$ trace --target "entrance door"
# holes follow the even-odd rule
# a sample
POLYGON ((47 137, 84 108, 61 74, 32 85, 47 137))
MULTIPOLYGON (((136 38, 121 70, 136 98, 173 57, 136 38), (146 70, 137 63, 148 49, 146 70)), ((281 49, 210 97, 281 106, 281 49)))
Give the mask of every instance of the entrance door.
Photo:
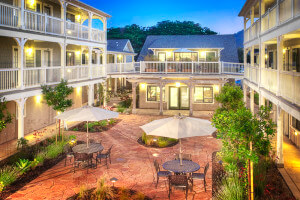
POLYGON ((169 102, 169 108, 172 110, 188 110, 189 108, 189 88, 185 86, 177 87, 172 86, 170 87, 169 102))
MULTIPOLYGON (((53 32, 51 29, 51 18, 48 17, 46 21, 47 22, 46 27, 46 31, 49 32, 53 32)), ((48 15, 46 16, 51 16, 51 8, 48 6, 44 6, 44 14, 48 15)))

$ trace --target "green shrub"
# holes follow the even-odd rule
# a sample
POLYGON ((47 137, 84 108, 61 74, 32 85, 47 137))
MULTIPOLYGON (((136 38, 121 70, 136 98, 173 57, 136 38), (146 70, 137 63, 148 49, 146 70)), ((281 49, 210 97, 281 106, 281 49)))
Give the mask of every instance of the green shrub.
POLYGON ((111 187, 105 184, 105 180, 103 177, 102 179, 97 181, 97 186, 93 193, 94 199, 104 200, 105 199, 111 199, 115 196, 114 195, 113 191, 111 187))
POLYGON ((73 131, 78 131, 80 130, 76 127, 77 128, 73 128, 73 131))
POLYGON ((45 160, 46 156, 45 152, 41 152, 37 154, 34 160, 36 160, 39 164, 43 164, 44 160, 45 160))
POLYGON ((56 144, 52 144, 50 145, 45 148, 45 158, 48 159, 53 159, 57 157, 64 151, 64 147, 66 143, 64 142, 58 142, 56 146, 56 144))
POLYGON ((102 127, 106 127, 108 125, 108 121, 107 120, 104 120, 97 122, 97 125, 102 127))
POLYGON ((256 165, 255 163, 253 168, 254 188, 254 193, 257 198, 259 198, 263 196, 264 195, 264 191, 266 187, 267 182, 266 175, 267 177, 267 172, 268 166, 271 164, 267 161, 262 159, 256 165))
POLYGON ((229 175, 223 178, 221 183, 218 188, 218 190, 215 196, 215 199, 220 200, 241 200, 245 199, 246 192, 244 187, 240 180, 239 179, 238 173, 234 173, 233 175, 229 175))
POLYGON ((132 99, 126 99, 128 100, 121 101, 118 105, 125 108, 129 108, 130 107, 132 103, 132 99))
POLYGON ((121 113, 125 113, 123 112, 127 109, 126 108, 119 105, 117 107, 117 112, 121 113))
POLYGON ((33 170, 38 166, 39 162, 35 157, 34 159, 31 163, 30 168, 33 170))
POLYGON ((254 103, 257 105, 259 105, 259 94, 255 92, 254 97, 254 103))
POLYGON ((16 167, 12 166, 6 166, 1 169, 0 170, 0 181, 2 186, 1 187, 3 188, 9 185, 14 182, 18 178, 19 174, 18 168, 17 170, 16 167))
POLYGON ((27 159, 19 159, 19 162, 16 162, 16 165, 21 175, 24 173, 25 173, 30 169, 31 165, 31 161, 30 161, 27 159))
POLYGON ((116 120, 114 119, 110 119, 108 122, 109 125, 112 125, 116 123, 116 120))
POLYGON ((23 138, 18 139, 17 142, 17 150, 26 148, 27 146, 28 148, 28 142, 30 142, 26 139, 22 137, 23 138))
POLYGON ((77 137, 74 135, 70 135, 69 138, 69 140, 76 140, 77 137))
POLYGON ((0 193, 3 191, 5 186, 4 186, 3 182, 0 182, 0 193))
POLYGON ((137 192, 133 197, 134 200, 144 200, 145 199, 145 195, 143 193, 139 192, 137 192))

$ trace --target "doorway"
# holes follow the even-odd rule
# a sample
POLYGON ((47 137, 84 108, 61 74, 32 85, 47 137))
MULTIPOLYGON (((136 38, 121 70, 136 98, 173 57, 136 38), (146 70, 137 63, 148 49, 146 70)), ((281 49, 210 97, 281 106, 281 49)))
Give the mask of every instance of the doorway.
POLYGON ((169 109, 172 110, 188 110, 189 108, 189 88, 186 86, 177 87, 173 86, 170 86, 169 91, 169 109))

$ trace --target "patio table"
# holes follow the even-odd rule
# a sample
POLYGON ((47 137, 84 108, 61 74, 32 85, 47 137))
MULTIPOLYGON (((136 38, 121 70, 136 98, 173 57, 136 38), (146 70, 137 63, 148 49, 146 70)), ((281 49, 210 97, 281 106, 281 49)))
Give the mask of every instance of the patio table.
POLYGON ((90 143, 88 148, 86 144, 81 144, 77 145, 72 148, 73 152, 78 153, 85 153, 90 154, 100 152, 105 148, 99 143, 90 143))
POLYGON ((168 161, 163 164, 163 168, 166 170, 176 173, 191 173, 199 170, 200 169, 200 165, 192 161, 184 160, 182 160, 182 164, 184 165, 180 165, 180 160, 171 160, 173 161, 168 161))

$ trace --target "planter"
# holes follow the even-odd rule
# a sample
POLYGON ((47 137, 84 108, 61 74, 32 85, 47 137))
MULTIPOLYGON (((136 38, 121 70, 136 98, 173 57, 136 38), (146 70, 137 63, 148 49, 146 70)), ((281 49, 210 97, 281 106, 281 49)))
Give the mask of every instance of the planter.
POLYGON ((192 73, 192 69, 183 69, 182 72, 187 72, 192 73))
POLYGON ((176 141, 168 144, 169 145, 164 146, 160 146, 156 143, 154 142, 150 144, 152 145, 145 144, 142 139, 142 137, 140 137, 137 141, 139 144, 145 146, 143 147, 152 148, 166 148, 174 146, 178 144, 179 140, 176 141))
POLYGON ((158 72, 158 70, 156 69, 147 68, 146 67, 145 72, 158 72))
POLYGON ((176 69, 168 69, 167 72, 176 72, 176 69))

